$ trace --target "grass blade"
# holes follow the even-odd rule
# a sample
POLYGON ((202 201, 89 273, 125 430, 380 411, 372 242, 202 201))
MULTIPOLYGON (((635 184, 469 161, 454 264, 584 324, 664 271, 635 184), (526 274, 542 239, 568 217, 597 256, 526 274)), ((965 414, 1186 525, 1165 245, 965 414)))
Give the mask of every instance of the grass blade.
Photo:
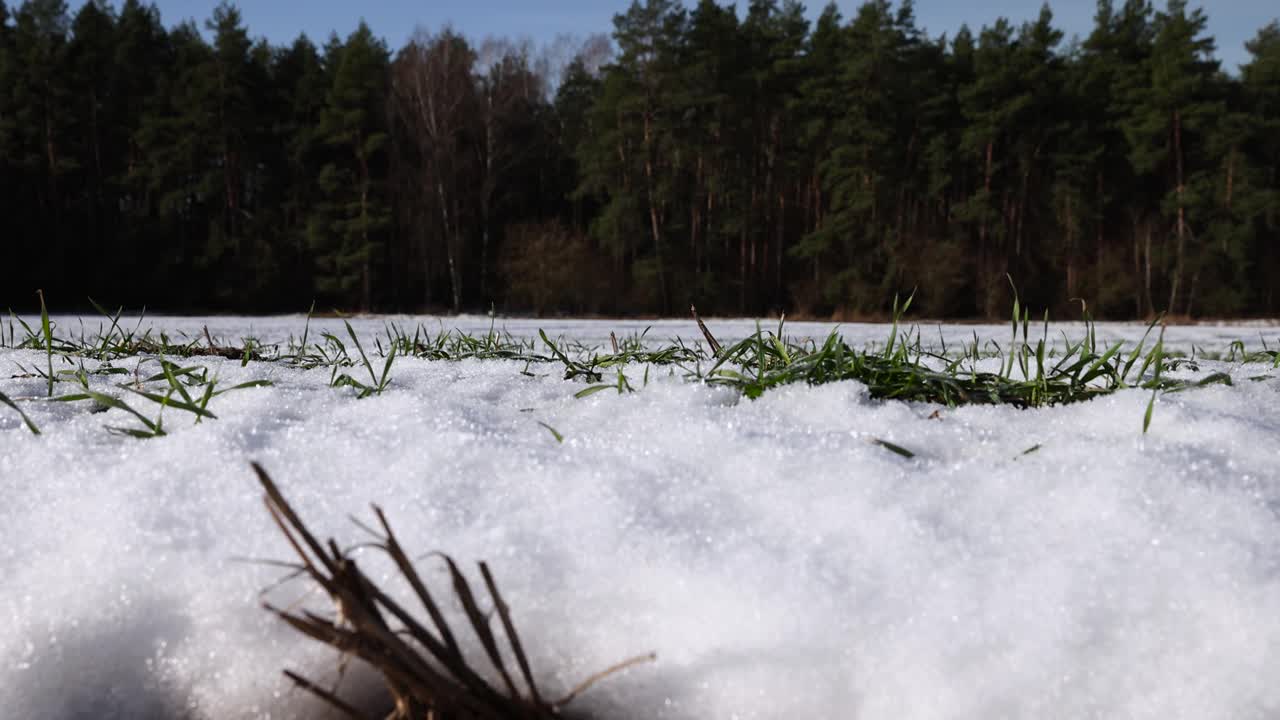
POLYGON ((47 383, 47 397, 53 397, 54 377, 52 367, 52 334, 51 325, 42 289, 36 291, 40 300, 41 310, 41 328, 45 344, 46 354, 48 366, 47 383))
POLYGON ((877 438, 873 438, 872 442, 902 457, 909 459, 915 458, 916 454, 913 452, 893 443, 877 438))
POLYGON ((1144 414, 1143 427, 1143 434, 1146 435, 1149 429, 1153 415, 1154 404, 1159 390, 1153 390, 1144 414))
POLYGON ((596 385, 590 386, 574 394, 575 399, 582 399, 601 391, 612 389, 614 389, 618 386, 610 384, 606 384, 602 385, 596 385))
POLYGON ((563 443, 564 439, 563 435, 550 425, 544 422, 539 421, 537 423, 547 430, 555 439, 559 443, 563 443))
POLYGON ((0 392, 0 403, 8 406, 17 412, 26 426, 32 434, 37 435, 41 434, 40 430, 18 405, 12 400, 4 394, 0 392))

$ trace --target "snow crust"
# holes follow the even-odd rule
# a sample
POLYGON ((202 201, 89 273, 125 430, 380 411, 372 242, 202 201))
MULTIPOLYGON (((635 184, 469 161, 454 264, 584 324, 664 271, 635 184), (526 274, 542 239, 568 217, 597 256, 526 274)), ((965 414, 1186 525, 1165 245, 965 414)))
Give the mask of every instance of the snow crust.
MULTIPOLYGON (((210 403, 218 418, 195 426, 180 412, 165 415, 170 436, 142 442, 110 435, 101 426, 131 424, 119 410, 90 414, 84 404, 24 403, 45 434, 32 437, 6 407, 0 417, 0 718, 310 718, 319 711, 278 674, 286 666, 332 681, 338 669, 334 655, 296 636, 258 608, 261 594, 283 571, 237 559, 289 557, 264 508, 248 462, 262 462, 318 533, 350 543, 365 539, 347 517, 381 503, 407 548, 447 551, 465 565, 489 560, 549 695, 558 695, 598 669, 651 650, 659 659, 604 682, 574 704, 590 716, 618 718, 1168 718, 1243 720, 1280 717, 1280 381, 1263 366, 1201 361, 1201 374, 1229 371, 1237 383, 1160 397, 1148 436, 1140 428, 1149 393, 1127 390, 1089 403, 1052 409, 960 408, 873 401, 858 382, 780 389, 753 401, 653 369, 648 388, 627 397, 604 391, 579 400, 557 369, 510 362, 397 360, 391 390, 366 401, 327 387, 328 371, 202 359, 227 384, 267 378, 276 386, 230 393, 210 403), (914 451, 909 460, 872 443, 878 437, 914 451), (565 436, 561 445, 539 421, 565 436)), ((279 340, 302 332, 302 318, 148 319, 168 332, 279 340)), ((639 331, 650 323, 508 321, 498 325, 526 337, 536 328, 593 343, 639 331)), ((1277 336, 1273 327, 1174 327, 1165 344, 1224 351, 1227 342, 1277 336)), ((0 390, 11 397, 42 396, 42 380, 8 377, 44 359, 31 351, 0 350, 0 390)), ((947 342, 1008 338, 1008 326, 944 326, 947 342)), ((653 323, 650 339, 695 338, 688 323, 653 323)), ((276 603, 318 602, 296 583, 270 593, 276 603)), ((850 341, 883 340, 884 326, 843 326, 850 341)), ((754 332, 754 321, 714 321, 722 339, 754 332)), ((1140 338, 1141 326, 1104 325, 1100 339, 1140 338)), ((443 320, 473 333, 488 330, 487 317, 443 320)), ((792 324, 788 332, 823 337, 827 326, 792 324)), ((424 558, 424 575, 443 585, 446 576, 424 558)), ((362 332, 378 332, 382 319, 361 320, 362 332)))

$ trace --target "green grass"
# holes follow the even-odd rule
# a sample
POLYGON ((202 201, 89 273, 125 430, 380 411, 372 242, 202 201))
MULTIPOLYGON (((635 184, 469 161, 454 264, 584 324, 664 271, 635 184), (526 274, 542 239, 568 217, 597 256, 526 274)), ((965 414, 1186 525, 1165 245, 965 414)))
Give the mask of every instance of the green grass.
POLYGON ((752 399, 771 389, 792 384, 818 385, 845 380, 857 380, 867 385, 873 398, 935 403, 953 407, 972 404, 1010 405, 1024 409, 1082 402, 1126 388, 1134 387, 1166 392, 1217 383, 1230 384, 1230 376, 1220 372, 1197 382, 1162 377, 1174 361, 1164 356, 1162 336, 1149 351, 1144 348, 1156 324, 1152 323, 1143 339, 1127 351, 1124 342, 1104 347, 1098 345, 1094 324, 1086 318, 1085 336, 1075 341, 1065 339, 1060 349, 1051 345, 1046 315, 1042 335, 1033 342, 1030 335, 1030 313, 1015 303, 1010 342, 1004 346, 976 341, 956 354, 924 347, 918 328, 901 329, 901 318, 910 305, 910 300, 895 308, 894 320, 883 348, 859 349, 849 346, 835 331, 820 344, 795 342, 779 332, 758 332, 723 350, 708 372, 696 374, 706 383, 736 388, 752 399), (984 359, 999 359, 999 371, 981 370, 984 359))
MULTIPOLYGON (((237 390, 271 385, 270 381, 256 380, 217 390, 218 378, 209 376, 208 369, 200 366, 181 367, 163 358, 158 358, 160 373, 115 386, 127 393, 155 404, 157 413, 154 420, 118 397, 90 389, 87 375, 82 373, 74 376, 80 385, 78 392, 51 398, 54 402, 93 402, 98 409, 121 409, 139 421, 140 427, 107 426, 108 432, 140 439, 164 436, 163 414, 165 409, 170 408, 192 414, 195 425, 204 420, 218 417, 207 409, 212 398, 237 390), (154 388, 155 383, 161 385, 158 391, 154 388)), ((139 371, 144 366, 145 362, 139 364, 139 371)))
MULTIPOLYGON (((390 371, 396 357, 397 351, 396 345, 392 344, 390 350, 386 353, 381 375, 377 373, 362 346, 358 337, 349 322, 344 320, 345 327, 360 356, 361 362, 369 374, 369 383, 366 384, 345 373, 338 375, 331 376, 330 386, 335 388, 350 387, 357 389, 357 397, 361 399, 375 395, 380 395, 388 387, 390 380, 390 371)), ((341 341, 330 335, 325 338, 331 343, 337 345, 345 355, 346 351, 341 341)), ((337 365, 334 370, 336 374, 337 365)))
POLYGON ((33 435, 41 431, 21 408, 18 401, 28 402, 91 403, 95 412, 117 408, 136 420, 134 427, 106 426, 109 432, 136 438, 152 438, 166 435, 164 416, 166 408, 190 414, 196 423, 218 417, 208 409, 212 399, 235 390, 272 385, 268 380, 256 380, 222 388, 204 365, 181 366, 168 359, 213 356, 240 360, 245 365, 254 355, 254 340, 246 337, 240 347, 219 346, 205 333, 208 346, 199 346, 199 338, 175 343, 165 334, 138 333, 145 313, 132 331, 119 325, 123 309, 111 315, 94 303, 104 320, 93 334, 81 326, 78 333, 60 335, 50 318, 41 292, 40 329, 34 329, 11 312, 7 343, 0 327, 0 347, 43 351, 45 367, 28 367, 15 363, 21 374, 14 378, 39 378, 46 382, 45 398, 13 398, 0 394, 0 404, 17 411, 33 435), (106 387, 91 388, 90 377, 129 378, 106 387), (55 394, 59 384, 72 383, 74 391, 60 395, 55 394), (131 369, 121 365, 127 361, 133 365, 131 369), (24 336, 18 336, 17 327, 21 327, 24 336), (154 415, 139 409, 154 409, 154 415), (157 365, 153 371, 147 372, 151 364, 157 365))
MULTIPOLYGON (((884 343, 854 348, 835 331, 820 341, 788 337, 784 321, 724 347, 696 314, 693 318, 705 341, 652 343, 645 332, 621 339, 611 334, 609 348, 586 346, 540 332, 537 339, 519 338, 493 328, 479 336, 441 329, 434 334, 421 324, 412 329, 388 322, 369 350, 345 319, 346 339, 328 332, 313 340, 309 314, 301 336, 275 345, 244 337, 237 343, 216 339, 205 329, 201 336, 176 338, 141 328, 142 317, 132 329, 121 326, 122 309, 110 314, 95 304, 101 318, 96 332, 63 333, 51 322, 42 297, 39 330, 10 313, 8 341, 0 327, 0 345, 43 352, 43 367, 18 367, 23 376, 45 380, 47 400, 62 402, 90 401, 131 414, 139 426, 109 430, 136 437, 163 436, 165 409, 191 414, 196 422, 217 417, 207 409, 211 399, 227 391, 270 384, 261 380, 219 390, 202 365, 182 366, 174 361, 213 356, 247 365, 278 363, 304 370, 328 370, 331 388, 353 390, 357 400, 380 395, 390 387, 396 359, 407 357, 430 361, 503 360, 522 364, 521 375, 536 376, 536 367, 558 367, 564 379, 586 385, 572 394, 581 399, 606 390, 628 395, 648 385, 651 370, 660 369, 691 382, 732 389, 751 400, 779 387, 856 380, 866 385, 872 398, 940 404, 949 407, 977 404, 1035 408, 1083 402, 1127 388, 1151 392, 1142 424, 1147 431, 1159 395, 1234 381, 1223 371, 1192 380, 1170 376, 1176 371, 1197 371, 1205 360, 1280 368, 1280 353, 1262 341, 1262 350, 1250 350, 1239 340, 1219 354, 1195 348, 1187 355, 1166 352, 1158 319, 1137 343, 1100 344, 1093 321, 1085 314, 1083 336, 1051 338, 1047 312, 1039 318, 1032 333, 1031 311, 1014 298, 1008 343, 974 340, 961 346, 925 345, 920 327, 903 323, 913 298, 894 304, 893 320, 884 343), (132 377, 114 385, 132 399, 157 405, 154 416, 139 411, 120 397, 90 390, 89 377, 132 377), (76 384, 76 392, 55 397, 57 384, 76 384), (159 370, 142 377, 142 366, 155 362, 159 370)), ((18 412, 33 434, 40 431, 18 404, 37 399, 0 396, 0 405, 18 412)), ((1274 376, 1265 371, 1249 379, 1264 380, 1274 376)), ((902 448, 880 443, 900 456, 902 448)))
POLYGON ((537 424, 547 430, 558 443, 564 443, 564 436, 552 426, 544 422, 538 421, 537 424))
POLYGON ((0 403, 14 410, 20 417, 24 424, 33 435, 39 435, 40 431, 38 427, 27 415, 18 404, 3 393, 0 393, 0 403))

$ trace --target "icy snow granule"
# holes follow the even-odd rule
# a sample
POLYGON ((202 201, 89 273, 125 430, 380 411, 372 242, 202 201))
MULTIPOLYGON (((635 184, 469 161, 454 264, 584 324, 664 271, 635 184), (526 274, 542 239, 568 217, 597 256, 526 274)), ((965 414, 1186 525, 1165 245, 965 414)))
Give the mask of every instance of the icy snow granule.
MULTIPOLYGON (((45 434, 34 438, 0 409, 0 718, 304 718, 317 711, 278 674, 286 666, 329 681, 337 674, 335 655, 297 637, 259 609, 259 595, 282 571, 236 559, 289 557, 265 510, 247 462, 262 462, 320 536, 361 540, 347 515, 381 503, 407 548, 491 562, 547 694, 555 697, 589 674, 633 655, 656 650, 659 659, 600 684, 579 700, 580 709, 616 718, 1172 718, 1237 720, 1280 717, 1280 381, 1247 382, 1257 369, 1206 363, 1204 371, 1228 370, 1238 383, 1161 397, 1149 436, 1140 432, 1148 394, 1129 390, 1085 404, 1033 411, 972 407, 930 416, 937 407, 872 401, 859 383, 783 388, 752 402, 653 370, 649 387, 630 397, 601 392, 581 401, 549 365, 522 376, 523 363, 397 361, 388 393, 362 401, 327 387, 328 373, 205 360, 225 384, 270 377, 277 385, 215 398, 216 419, 194 426, 179 412, 165 415, 170 436, 141 442, 107 435, 101 426, 131 424, 119 411, 91 415, 81 406, 27 404, 45 434), (909 460, 871 443, 879 437, 916 452, 909 460), (539 421, 565 436, 559 445, 539 421)), ((301 333, 301 320, 241 320, 208 319, 216 335, 274 338, 301 333)), ((1216 347, 1238 336, 1229 329, 1189 328, 1167 340, 1216 347)), ((622 324, 559 322, 549 332, 597 340, 622 324)), ((1 374, 44 360, 39 353, 0 350, 1 374)), ((40 381, 0 378, 0 390, 12 396, 40 395, 40 381)), ((316 601, 297 583, 271 594, 277 602, 316 601)), ((845 328, 855 340, 884 338, 884 327, 845 328)), ((1141 336, 1133 326, 1102 327, 1108 338, 1141 336)), ((439 569, 424 559, 426 577, 443 583, 439 569)), ((950 338, 969 339, 968 327, 944 329, 950 338)), ((653 340, 689 329, 652 330, 653 340)))

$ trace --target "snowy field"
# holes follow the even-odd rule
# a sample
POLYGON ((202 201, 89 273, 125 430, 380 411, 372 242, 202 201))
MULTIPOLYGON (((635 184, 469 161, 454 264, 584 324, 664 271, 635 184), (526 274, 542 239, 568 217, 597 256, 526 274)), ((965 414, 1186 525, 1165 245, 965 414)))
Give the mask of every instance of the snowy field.
MULTIPOLYGON (((1206 360, 1189 377, 1226 371, 1236 382, 1160 396, 1148 434, 1141 432, 1150 392, 1127 389, 1087 403, 1033 410, 873 401, 859 382, 776 389, 753 401, 658 370, 637 394, 597 393, 581 400, 556 367, 504 361, 397 359, 385 394, 357 401, 354 390, 329 388, 330 372, 201 357, 225 385, 266 378, 275 384, 213 398, 216 419, 193 425, 189 414, 166 413, 167 436, 141 441, 109 434, 102 427, 133 422, 121 410, 91 414, 84 403, 22 402, 43 435, 27 433, 16 413, 0 405, 0 715, 14 719, 320 718, 315 705, 279 675, 286 666, 329 681, 338 674, 335 654, 298 637, 260 609, 261 595, 283 572, 241 558, 289 559, 289 549, 265 512, 249 461, 263 464, 317 532, 350 544, 366 539, 347 516, 370 520, 369 502, 382 504, 407 549, 448 552, 467 567, 489 560, 548 695, 558 696, 595 671, 651 650, 658 659, 606 680, 574 703, 573 710, 600 718, 858 718, 862 720, 1049 718, 1244 720, 1280 717, 1280 372, 1268 365, 1206 360), (889 452, 873 438, 911 449, 913 459, 889 452)), ((652 327, 648 340, 699 339, 691 322, 498 321, 517 337, 547 333, 599 345, 652 327)), ((144 320, 169 335, 282 342, 303 332, 303 317, 144 320)), ((1265 324, 1168 328, 1168 348, 1225 353, 1230 342, 1280 345, 1280 326, 1265 324)), ((41 351, 0 349, 0 391, 12 398, 44 397, 44 379, 9 377, 46 362, 41 351)), ((924 343, 1008 339, 1008 325, 923 327, 924 343)), ((321 603, 303 582, 271 591, 274 603, 321 603)), ((850 344, 884 341, 886 326, 844 325, 850 344)), ((723 341, 755 332, 754 321, 708 321, 723 341)), ((1099 341, 1138 340, 1142 325, 1100 325, 1099 341)), ((425 321, 483 335, 488 318, 425 321)), ((787 332, 822 339, 832 326, 794 322, 787 332)), ((371 340, 384 320, 363 318, 355 326, 371 340)), ((447 583, 435 560, 422 560, 427 579, 447 583)), ((341 329, 340 320, 315 320, 310 332, 341 329)), ((1063 323, 1051 327, 1076 340, 1083 326, 1063 323)), ((78 333, 75 318, 54 318, 62 333, 78 333)), ((343 685, 356 694, 368 680, 355 674, 343 685)), ((104 391, 120 379, 95 378, 104 391)))

